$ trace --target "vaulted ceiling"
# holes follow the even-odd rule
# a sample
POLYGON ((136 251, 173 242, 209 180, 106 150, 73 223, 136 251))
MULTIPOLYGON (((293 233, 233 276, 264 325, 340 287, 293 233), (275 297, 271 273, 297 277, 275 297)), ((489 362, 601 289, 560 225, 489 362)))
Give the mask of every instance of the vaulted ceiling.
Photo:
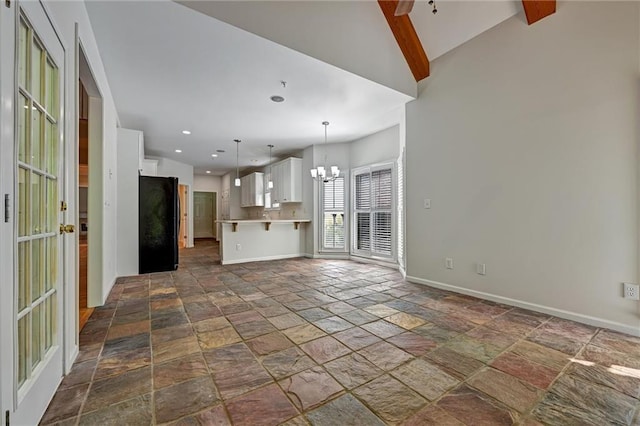
MULTIPOLYGON (((419 81, 429 76, 430 70, 430 63, 417 32, 409 15, 415 4, 415 0, 378 0, 379 5, 396 40, 416 81, 419 81)), ((554 13, 556 9, 556 0, 521 0, 528 24, 530 25, 554 13)), ((436 0, 428 0, 427 4, 432 7, 431 11, 434 16, 437 12, 436 0)), ((434 34, 435 38, 439 38, 439 34, 434 34)))
MULTIPOLYGON (((278 157, 323 141, 322 121, 329 120, 329 143, 352 140, 394 125, 401 120, 404 104, 417 95, 416 81, 422 78, 410 69, 378 3, 374 1, 212 1, 174 2, 166 0, 117 2, 95 0, 86 4, 116 104, 121 126, 144 131, 146 152, 194 165, 196 173, 221 174, 235 167, 235 138, 241 139, 240 167, 265 164, 268 160, 268 144, 275 144, 274 153, 278 157), (284 96, 285 102, 275 103, 269 99, 273 95, 284 96), (182 135, 182 130, 190 130, 192 135, 182 135), (217 150, 227 151, 213 158, 217 150)), ((433 15, 425 0, 416 2, 410 16, 419 43, 430 61, 523 10, 521 1, 440 1, 438 15, 433 15)))

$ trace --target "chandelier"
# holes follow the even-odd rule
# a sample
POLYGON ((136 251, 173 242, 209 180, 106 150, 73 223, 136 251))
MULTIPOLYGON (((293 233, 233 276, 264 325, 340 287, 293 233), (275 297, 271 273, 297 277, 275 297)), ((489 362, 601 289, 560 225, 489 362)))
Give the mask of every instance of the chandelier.
POLYGON ((321 123, 324 127, 325 134, 324 145, 325 150, 324 165, 316 167, 310 170, 311 175, 314 180, 319 180, 325 182, 329 182, 335 180, 339 176, 340 172, 339 168, 336 166, 330 166, 328 171, 325 166, 327 162, 327 152, 326 148, 327 140, 327 127, 329 124, 328 120, 321 123), (329 174, 326 173, 329 172, 329 174))

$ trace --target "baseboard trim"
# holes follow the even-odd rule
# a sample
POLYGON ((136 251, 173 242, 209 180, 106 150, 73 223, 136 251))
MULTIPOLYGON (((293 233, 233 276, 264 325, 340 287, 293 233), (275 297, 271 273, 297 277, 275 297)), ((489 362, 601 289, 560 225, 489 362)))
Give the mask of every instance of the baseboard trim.
POLYGON ((117 281, 118 277, 117 276, 112 279, 110 286, 109 284, 109 286, 107 291, 102 294, 102 302, 100 305, 92 306, 88 306, 91 307, 103 306, 106 302, 117 281))
POLYGON ((359 256, 351 254, 349 257, 349 259, 356 262, 372 264, 379 266, 395 269, 399 269, 399 264, 395 261, 387 261, 378 259, 359 256))
POLYGON ((560 309, 550 307, 527 302, 465 288, 453 285, 412 276, 406 276, 406 280, 410 282, 429 286, 458 293, 476 297, 482 299, 539 312, 574 321, 598 327, 605 328, 635 336, 640 337, 640 327, 635 327, 624 324, 560 309))
POLYGON ((70 355, 66 360, 66 363, 64 367, 64 375, 65 375, 69 374, 73 365, 79 354, 79 347, 78 345, 74 345, 73 350, 70 355))
POLYGON ((226 265, 243 263, 265 261, 278 260, 301 257, 306 257, 306 254, 302 253, 298 253, 296 254, 290 254, 282 255, 268 256, 252 258, 248 258, 229 260, 221 260, 221 265, 226 265))
POLYGON ((348 253, 336 253, 324 252, 326 253, 308 254, 304 256, 309 257, 315 259, 321 259, 342 260, 350 260, 350 257, 348 253))
POLYGON ((397 262, 388 262, 383 260, 375 259, 353 255, 349 253, 339 253, 323 252, 316 254, 310 254, 308 253, 304 255, 305 257, 315 259, 346 260, 350 260, 356 262, 367 263, 389 268, 396 269, 401 273, 404 279, 406 279, 406 273, 405 269, 400 266, 397 262))
POLYGON ((400 272, 403 278, 403 279, 407 280, 407 274, 406 270, 403 266, 399 265, 398 266, 399 272, 400 272))

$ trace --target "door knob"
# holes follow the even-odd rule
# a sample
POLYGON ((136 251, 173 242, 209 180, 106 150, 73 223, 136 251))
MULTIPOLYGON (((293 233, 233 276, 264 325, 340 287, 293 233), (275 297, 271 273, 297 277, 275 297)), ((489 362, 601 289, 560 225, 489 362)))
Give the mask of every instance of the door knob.
POLYGON ((74 233, 75 229, 75 226, 71 224, 67 224, 67 225, 60 224, 60 234, 67 233, 74 233))

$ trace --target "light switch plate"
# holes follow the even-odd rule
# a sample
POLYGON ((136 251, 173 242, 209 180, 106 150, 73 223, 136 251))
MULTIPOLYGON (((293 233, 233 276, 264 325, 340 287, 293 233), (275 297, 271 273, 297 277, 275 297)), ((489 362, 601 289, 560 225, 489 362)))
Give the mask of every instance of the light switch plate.
POLYGON ((478 275, 486 275, 486 264, 482 263, 477 263, 477 268, 476 270, 478 275))
POLYGON ((429 199, 424 199, 423 204, 424 209, 430 209, 431 207, 431 200, 429 199))

